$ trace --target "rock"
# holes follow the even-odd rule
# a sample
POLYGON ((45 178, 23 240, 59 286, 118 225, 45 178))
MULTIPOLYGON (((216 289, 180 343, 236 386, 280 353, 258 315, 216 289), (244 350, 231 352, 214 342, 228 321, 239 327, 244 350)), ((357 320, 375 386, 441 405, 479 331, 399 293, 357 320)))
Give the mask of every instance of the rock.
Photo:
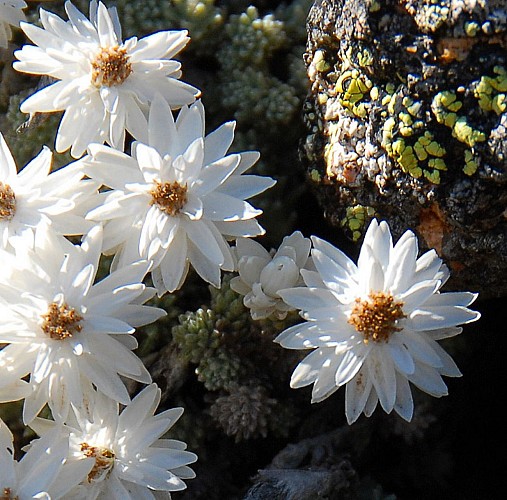
POLYGON ((410 228, 419 236, 421 251, 434 247, 453 271, 447 289, 467 289, 480 292, 483 298, 505 296, 507 292, 507 144, 505 135, 507 124, 507 8, 505 1, 467 0, 316 0, 308 16, 308 40, 305 61, 311 86, 305 105, 305 118, 309 133, 302 147, 302 155, 309 180, 329 221, 344 230, 355 242, 360 240, 365 226, 373 216, 388 220, 395 238, 410 228))

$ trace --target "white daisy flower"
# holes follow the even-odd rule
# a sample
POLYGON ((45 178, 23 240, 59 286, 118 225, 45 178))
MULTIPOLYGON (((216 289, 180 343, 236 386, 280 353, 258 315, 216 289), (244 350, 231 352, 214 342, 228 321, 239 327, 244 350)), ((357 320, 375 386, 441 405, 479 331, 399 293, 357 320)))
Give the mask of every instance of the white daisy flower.
POLYGON ((11 37, 11 26, 18 26, 21 21, 25 20, 25 15, 22 10, 28 6, 23 0, 0 0, 0 47, 6 48, 11 37))
POLYGON ((410 231, 406 231, 394 247, 387 223, 373 220, 366 234, 356 266, 348 257, 330 244, 314 236, 312 257, 317 271, 301 271, 308 288, 294 288, 278 292, 285 302, 299 309, 306 322, 287 329, 274 340, 289 349, 315 349, 296 368, 291 379, 291 386, 297 388, 313 384, 312 402, 320 402, 346 384, 346 415, 349 423, 354 422, 363 411, 369 417, 379 402, 387 414, 394 410, 407 421, 412 420, 413 402, 409 382, 433 396, 440 397, 448 394, 442 375, 456 377, 461 375, 454 362, 436 341, 459 334, 462 330, 458 325, 478 320, 480 314, 467 308, 478 296, 468 292, 439 293, 450 273, 432 249, 417 259, 418 248, 416 236, 410 231))
POLYGON ((263 212, 244 201, 273 185, 275 181, 271 178, 242 174, 256 162, 259 156, 257 152, 227 154, 234 135, 234 123, 228 122, 204 138, 204 109, 200 101, 181 109, 175 122, 169 107, 162 98, 157 98, 149 110, 149 144, 134 142, 132 157, 106 146, 95 144, 89 146, 89 156, 80 161, 86 174, 113 190, 98 195, 96 208, 90 211, 87 218, 105 222, 103 251, 110 253, 117 252, 115 265, 121 266, 141 258, 153 261, 152 277, 159 294, 174 291, 182 285, 190 264, 205 281, 220 287, 220 270, 232 271, 235 265, 232 253, 225 237, 247 237, 260 235, 265 232, 254 218, 263 212))
POLYGON ((189 41, 186 31, 168 31, 158 32, 139 40, 135 37, 122 42, 121 28, 115 8, 107 9, 103 3, 94 0, 90 4, 90 19, 86 18, 71 2, 65 2, 65 9, 69 18, 67 22, 52 13, 40 9, 40 17, 43 28, 27 23, 21 23, 21 28, 36 46, 26 45, 14 55, 20 60, 12 65, 16 70, 37 75, 46 75, 58 81, 35 93, 21 104, 21 111, 27 113, 65 111, 56 137, 56 151, 63 152, 71 147, 71 156, 80 157, 91 142, 105 142, 116 148, 123 149, 126 130, 139 140, 145 140, 147 127, 144 113, 156 94, 160 93, 173 109, 192 102, 199 91, 190 85, 178 80, 181 76, 180 63, 172 59, 189 41))
POLYGON ((82 171, 75 165, 70 165, 50 174, 53 153, 45 146, 39 155, 31 161, 18 173, 15 162, 3 137, 0 132, 0 248, 10 249, 17 244, 33 247, 34 237, 34 230, 42 224, 51 224, 54 231, 64 235, 81 235, 94 225, 85 219, 81 214, 84 204, 92 193, 97 191, 98 185, 92 180, 83 180, 82 171))
POLYGON ((283 289, 299 286, 304 284, 299 271, 307 265, 311 246, 311 240, 302 236, 302 232, 296 231, 292 235, 285 237, 277 251, 270 253, 258 242, 248 239, 238 239, 235 248, 238 265, 239 276, 233 278, 230 283, 231 288, 238 293, 244 295, 244 305, 249 308, 253 319, 264 319, 272 316, 280 320, 285 318, 288 312, 295 309, 283 301, 278 292, 283 289))
POLYGON ((155 294, 155 289, 145 287, 142 281, 149 269, 149 262, 139 261, 116 271, 94 285, 102 242, 102 229, 97 225, 84 238, 81 246, 74 246, 67 240, 42 227, 36 233, 35 250, 16 249, 16 256, 0 250, 0 257, 4 265, 0 272, 0 343, 9 344, 0 351, 1 388, 7 397, 12 383, 30 375, 31 393, 25 398, 23 418, 25 423, 30 422, 47 402, 55 419, 65 420, 71 403, 80 407, 86 403, 94 386, 109 397, 124 404, 129 403, 130 397, 120 375, 146 384, 151 382, 150 376, 140 359, 131 352, 138 345, 132 334, 135 327, 151 323, 166 313, 162 309, 141 305, 155 294))
POLYGON ((79 483, 84 474, 90 469, 87 463, 65 465, 69 449, 69 442, 67 434, 60 427, 56 426, 41 438, 31 441, 27 451, 19 461, 14 459, 14 450, 12 433, 0 419, 0 494, 2 499, 30 500, 34 499, 47 500, 55 500, 60 499, 79 483), (65 481, 58 480, 65 475, 65 481))
MULTIPOLYGON (((182 490, 187 487, 183 480, 195 478, 195 474, 188 465, 196 461, 198 457, 193 453, 186 451, 186 443, 171 439, 159 439, 170 429, 183 413, 183 408, 170 409, 154 415, 156 409, 160 401, 161 391, 155 384, 151 384, 136 396, 123 410, 119 415, 119 404, 99 393, 96 394, 92 406, 91 417, 76 409, 70 415, 66 427, 69 437, 69 453, 67 459, 69 463, 87 462, 93 459, 80 484, 70 492, 68 497, 76 500, 93 499, 107 500, 111 499, 132 500, 161 498, 157 492, 167 492, 165 498, 170 498, 169 492, 182 490)), ((44 436, 53 427, 54 422, 38 418, 31 425, 37 433, 44 436)))

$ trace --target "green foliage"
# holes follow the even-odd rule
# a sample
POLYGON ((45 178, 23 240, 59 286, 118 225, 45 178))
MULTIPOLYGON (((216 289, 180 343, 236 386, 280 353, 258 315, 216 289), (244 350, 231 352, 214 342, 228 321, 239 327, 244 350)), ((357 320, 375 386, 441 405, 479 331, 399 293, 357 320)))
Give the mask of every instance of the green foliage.
POLYGON ((140 36, 161 30, 176 29, 187 29, 191 40, 190 48, 202 53, 209 53, 214 47, 213 40, 219 40, 216 36, 217 31, 222 28, 225 20, 223 8, 215 5, 215 0, 147 0, 140 2, 129 0, 117 0, 116 4, 122 21, 122 25, 125 37, 140 36))

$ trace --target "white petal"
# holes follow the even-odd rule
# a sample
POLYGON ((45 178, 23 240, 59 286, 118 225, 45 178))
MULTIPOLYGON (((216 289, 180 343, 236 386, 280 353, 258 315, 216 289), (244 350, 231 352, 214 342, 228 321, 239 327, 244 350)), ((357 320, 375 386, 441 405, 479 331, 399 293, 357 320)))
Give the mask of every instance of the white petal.
POLYGON ((394 406, 396 398, 396 381, 394 364, 390 356, 385 353, 386 346, 378 345, 371 350, 366 362, 371 379, 381 405, 386 413, 390 413, 394 406))
POLYGON ((339 344, 343 340, 339 339, 335 339, 334 331, 327 328, 318 323, 305 322, 288 328, 279 334, 273 341, 286 348, 293 349, 303 349, 323 347, 333 347, 339 344))
POLYGON ((415 364, 409 350, 403 341, 404 335, 393 335, 389 341, 387 346, 394 362, 396 369, 404 374, 409 374, 414 372, 415 368, 415 364))
MULTIPOLYGON (((290 384, 291 388, 300 388, 312 384, 317 379, 322 363, 329 357, 325 354, 323 349, 317 349, 304 358, 297 366, 291 377, 290 384)), ((334 349, 325 349, 326 353, 334 353, 334 349)))
POLYGON ((192 241, 188 241, 188 254, 190 262, 197 273, 207 282, 218 288, 220 288, 221 265, 207 258, 203 253, 201 249, 198 249, 192 241))
MULTIPOLYGON (((306 311, 313 311, 314 309, 327 308, 332 308, 339 305, 334 295, 330 290, 317 288, 296 287, 279 291, 279 295, 283 300, 294 308, 306 311)), ((343 315, 337 307, 337 313, 339 317, 343 317, 343 315)))
POLYGON ((385 287, 395 293, 400 293, 405 291, 411 284, 416 268, 416 261, 418 249, 416 236, 411 231, 407 231, 402 236, 393 249, 390 262, 385 277, 385 287))
POLYGON ((150 107, 148 124, 149 140, 149 144, 158 151, 161 156, 163 156, 169 152, 169 146, 171 142, 176 140, 176 129, 171 109, 167 103, 167 101, 159 94, 156 95, 150 107))
POLYGON ((210 164, 225 156, 234 138, 235 122, 227 122, 205 137, 205 149, 204 164, 210 164))
POLYGON ((438 368, 442 366, 442 361, 438 355, 432 347, 437 344, 427 339, 424 333, 412 332, 406 329, 399 334, 404 337, 399 341, 407 348, 414 359, 431 366, 435 368, 438 368))
POLYGON ((220 247, 217 242, 213 234, 206 223, 199 221, 189 221, 182 224, 182 225, 189 239, 195 246, 197 250, 211 262, 216 265, 221 266, 224 261, 224 257, 220 247))
POLYGON ((170 58, 182 49, 187 44, 190 39, 187 35, 187 31, 183 30, 177 31, 164 31, 158 32, 143 38, 137 42, 137 44, 131 55, 131 61, 134 62, 140 61, 144 59, 155 59, 170 58))
POLYGON ((363 364, 367 350, 368 349, 349 349, 342 354, 340 363, 336 369, 335 378, 335 384, 339 387, 348 383, 359 371, 363 364))
POLYGON ((475 321, 480 318, 480 313, 460 306, 423 306, 412 312, 407 320, 407 325, 412 329, 419 331, 432 330, 446 328, 475 321))
POLYGON ((371 378, 368 377, 367 372, 363 367, 346 386, 345 401, 345 412, 349 425, 355 422, 362 412, 363 412, 370 393, 372 389, 372 383, 371 378))
POLYGON ((423 391, 435 397, 440 397, 448 394, 447 386, 446 386, 437 370, 429 366, 417 363, 415 372, 408 376, 409 381, 411 382, 423 391))
MULTIPOLYGON (((187 273, 188 269, 186 262, 187 258, 187 239, 184 232, 180 231, 168 248, 166 253, 158 269, 163 280, 163 285, 167 291, 172 292, 180 286, 187 273)), ((161 289, 157 286, 159 295, 161 295, 161 289)))
POLYGON ((394 406, 394 410, 404 419, 408 422, 410 422, 413 416, 414 405, 411 391, 410 386, 407 379, 402 375, 396 372, 396 388, 397 386, 396 401, 394 406))
POLYGON ((328 288, 338 293, 342 293, 355 283, 355 279, 349 270, 354 266, 352 262, 347 262, 348 258, 344 255, 336 255, 330 256, 331 253, 327 247, 328 255, 318 248, 314 248, 312 251, 312 259, 320 275, 322 280, 328 288), (339 260, 336 259, 337 256, 339 260))

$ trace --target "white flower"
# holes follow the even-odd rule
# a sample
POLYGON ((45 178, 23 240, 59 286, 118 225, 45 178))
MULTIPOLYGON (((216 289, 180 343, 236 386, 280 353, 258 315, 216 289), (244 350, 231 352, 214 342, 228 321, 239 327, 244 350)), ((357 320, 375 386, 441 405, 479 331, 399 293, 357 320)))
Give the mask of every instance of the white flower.
POLYGON ((26 3, 22 0, 0 0, 0 47, 7 48, 11 35, 11 26, 18 26, 21 20, 25 20, 25 16, 22 10, 27 7, 26 3))
MULTIPOLYGON (((68 497, 75 500, 84 499, 119 499, 124 500, 155 499, 153 491, 169 492, 183 490, 186 486, 183 480, 195 478, 195 474, 187 465, 196 461, 198 456, 186 450, 186 443, 171 439, 160 439, 174 424, 183 413, 183 408, 170 409, 156 415, 154 413, 160 401, 161 390, 154 383, 139 393, 120 413, 117 403, 99 393, 95 396, 90 417, 75 408, 66 425, 69 438, 69 449, 68 462, 73 463, 93 460, 83 477, 81 484, 70 492, 68 497)), ((37 433, 43 435, 51 429, 55 422, 37 418, 31 425, 37 433)))
POLYGON ((302 316, 307 322, 291 327, 280 334, 275 341, 290 349, 315 349, 296 368, 291 379, 291 386, 297 388, 313 384, 312 402, 321 402, 342 386, 346 385, 346 415, 349 423, 354 422, 363 411, 369 417, 379 402, 387 414, 393 410, 410 422, 413 412, 413 402, 409 382, 433 396, 440 397, 448 393, 442 375, 454 377, 461 375, 454 362, 436 341, 461 333, 462 329, 456 326, 478 320, 480 314, 467 308, 477 297, 470 292, 446 293, 438 292, 450 275, 433 249, 417 259, 418 249, 416 235, 407 230, 394 247, 387 223, 373 220, 365 236, 357 266, 339 250, 321 239, 313 237, 312 257, 317 271, 301 271, 308 288, 294 288, 279 292, 283 299, 294 307, 302 310, 302 316))
POLYGON ((205 281, 220 287, 220 270, 233 271, 234 259, 225 237, 247 237, 263 234, 263 230, 255 219, 261 212, 244 200, 256 195, 274 184, 271 178, 242 174, 256 162, 259 156, 257 152, 226 154, 234 136, 234 122, 226 123, 204 138, 204 109, 200 101, 180 110, 176 123, 169 108, 162 98, 157 98, 149 110, 149 145, 138 142, 133 144, 133 157, 102 145, 89 145, 89 155, 80 161, 86 174, 113 189, 97 196, 97 207, 87 215, 92 219, 106 222, 104 232, 104 251, 110 253, 117 252, 115 264, 120 266, 140 258, 153 260, 152 277, 159 294, 180 288, 187 274, 189 263, 205 281))
POLYGON ((55 419, 64 420, 68 413, 70 403, 82 407, 89 398, 93 386, 111 398, 125 404, 131 400, 120 375, 144 383, 152 382, 150 376, 140 359, 131 352, 138 344, 132 335, 134 328, 154 321, 166 313, 160 309, 141 305, 155 294, 155 290, 141 283, 149 268, 149 263, 141 261, 115 271, 99 282, 94 284, 98 266, 102 241, 102 229, 97 225, 84 238, 81 246, 76 246, 43 227, 36 232, 35 251, 16 248, 16 255, 0 251, 3 267, 0 271, 0 342, 9 344, 0 351, 0 389, 8 389, 16 381, 30 375, 31 392, 25 399, 23 416, 25 423, 30 422, 47 402, 55 419))
POLYGON ((123 149, 126 130, 141 141, 145 138, 147 129, 144 111, 157 93, 161 94, 171 107, 176 108, 193 102, 199 90, 177 79, 181 76, 180 63, 171 59, 186 45, 189 39, 186 31, 167 31, 159 32, 138 40, 134 37, 122 42, 121 29, 116 10, 112 8, 108 10, 103 3, 94 1, 90 2, 90 21, 71 3, 66 1, 65 8, 70 21, 66 22, 54 14, 41 9, 40 16, 43 29, 29 23, 21 23, 21 27, 25 33, 37 46, 26 45, 14 55, 20 60, 13 65, 16 70, 37 75, 46 75, 58 81, 36 92, 21 104, 21 111, 27 113, 65 111, 56 137, 56 150, 62 152, 71 147, 71 156, 80 157, 91 142, 106 142, 119 149, 123 149))
POLYGON ((39 225, 51 223, 53 229, 63 235, 73 235, 82 234, 93 226, 80 215, 84 203, 93 192, 97 191, 97 184, 89 180, 82 180, 83 175, 76 165, 70 165, 50 174, 52 154, 48 148, 44 147, 39 155, 31 161, 18 173, 14 160, 1 133, 0 136, 0 248, 8 249, 17 244, 33 247, 34 231, 39 225))
POLYGON ((239 276, 232 278, 230 285, 233 290, 245 296, 244 301, 245 306, 249 308, 253 319, 265 319, 272 315, 278 319, 284 319, 289 311, 295 309, 284 302, 278 294, 279 290, 298 286, 304 283, 300 275, 300 270, 307 265, 311 245, 311 241, 303 236, 300 232, 296 231, 291 235, 284 238, 279 248, 274 255, 266 251, 263 246, 253 240, 245 239, 238 239, 236 245, 236 252, 239 276))
POLYGON ((42 438, 32 441, 27 451, 18 463, 14 458, 13 436, 5 424, 0 419, 0 492, 2 499, 30 500, 28 499, 55 500, 61 498, 79 483, 84 473, 85 475, 90 467, 86 464, 73 464, 69 466, 64 463, 68 455, 69 445, 68 437, 61 427, 56 426, 42 438), (59 481, 63 475, 66 481, 59 481))

